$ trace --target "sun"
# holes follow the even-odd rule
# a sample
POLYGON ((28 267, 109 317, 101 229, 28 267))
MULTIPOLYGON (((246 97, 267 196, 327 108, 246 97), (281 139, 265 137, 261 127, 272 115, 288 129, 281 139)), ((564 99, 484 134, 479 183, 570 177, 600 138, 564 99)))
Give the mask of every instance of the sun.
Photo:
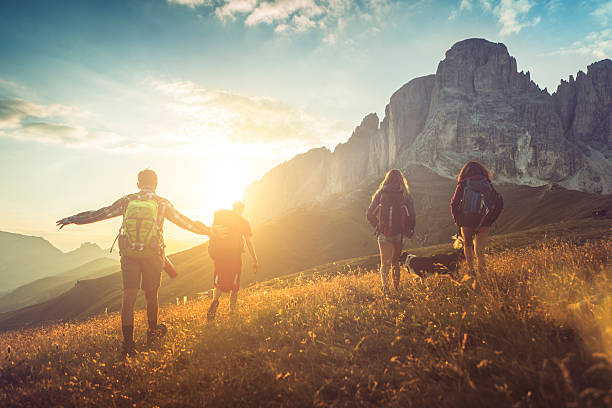
POLYGON ((211 219, 214 212, 220 209, 231 209, 233 203, 242 200, 248 181, 248 177, 247 170, 237 162, 233 162, 230 160, 219 160, 218 162, 210 164, 202 175, 201 180, 205 181, 205 187, 200 191, 198 207, 203 219, 211 219))

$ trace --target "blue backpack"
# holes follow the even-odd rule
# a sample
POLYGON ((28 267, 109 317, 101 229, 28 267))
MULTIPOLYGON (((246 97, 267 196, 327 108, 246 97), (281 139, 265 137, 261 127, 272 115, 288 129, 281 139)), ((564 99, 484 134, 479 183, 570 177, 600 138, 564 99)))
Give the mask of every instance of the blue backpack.
POLYGON ((464 188, 461 209, 464 216, 469 217, 479 216, 482 217, 486 216, 494 206, 494 198, 493 189, 490 181, 486 178, 480 178, 476 179, 468 179, 464 188))

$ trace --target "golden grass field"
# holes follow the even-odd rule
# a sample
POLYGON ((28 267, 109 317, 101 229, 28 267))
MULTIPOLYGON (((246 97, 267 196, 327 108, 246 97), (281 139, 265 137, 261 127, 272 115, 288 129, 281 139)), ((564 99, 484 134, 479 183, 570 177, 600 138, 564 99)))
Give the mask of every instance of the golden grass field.
POLYGON ((161 320, 170 326, 162 345, 149 349, 144 348, 144 312, 138 312, 136 338, 141 350, 134 358, 119 358, 119 315, 113 314, 74 324, 61 324, 0 334, 0 406, 129 407, 273 406, 516 407, 612 407, 612 240, 608 238, 579 243, 551 239, 519 249, 503 249, 488 255, 488 274, 474 278, 461 271, 455 276, 431 276, 421 281, 404 273, 400 293, 387 298, 382 296, 376 271, 355 269, 298 278, 288 281, 278 279, 241 291, 240 314, 235 320, 227 315, 228 299, 222 300, 216 325, 207 325, 203 321, 210 299, 161 308, 161 320))

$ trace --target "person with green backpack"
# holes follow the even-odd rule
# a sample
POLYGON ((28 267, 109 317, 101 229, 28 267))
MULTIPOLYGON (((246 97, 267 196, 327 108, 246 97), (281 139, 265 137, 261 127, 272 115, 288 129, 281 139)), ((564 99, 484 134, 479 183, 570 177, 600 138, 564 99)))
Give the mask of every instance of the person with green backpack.
POLYGON ((83 212, 60 220, 56 223, 60 229, 69 224, 87 224, 123 215, 123 222, 118 237, 123 285, 123 294, 121 316, 123 340, 122 351, 125 355, 135 352, 135 345, 133 337, 134 323, 134 306, 140 287, 145 293, 148 323, 147 343, 151 344, 165 334, 167 330, 166 326, 158 322, 158 292, 165 261, 163 234, 163 223, 166 218, 181 228, 203 235, 212 235, 212 229, 197 221, 193 221, 176 210, 168 200, 155 194, 158 180, 155 172, 148 168, 138 173, 138 193, 126 195, 109 206, 96 210, 83 212))

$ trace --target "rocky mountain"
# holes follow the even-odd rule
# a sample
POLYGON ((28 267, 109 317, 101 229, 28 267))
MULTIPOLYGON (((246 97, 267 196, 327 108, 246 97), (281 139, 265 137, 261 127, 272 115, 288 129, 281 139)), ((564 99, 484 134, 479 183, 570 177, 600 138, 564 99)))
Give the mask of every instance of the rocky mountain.
POLYGON ((333 151, 323 148, 312 150, 278 166, 248 188, 245 197, 248 215, 258 221, 305 202, 319 200, 332 194, 350 190, 367 180, 378 179, 391 167, 405 168, 410 164, 422 164, 444 177, 454 178, 466 160, 479 160, 494 172, 496 181, 536 186, 551 183, 557 183, 568 188, 602 194, 612 193, 612 61, 604 60, 589 66, 586 74, 579 71, 576 80, 562 81, 554 95, 539 88, 530 78, 530 73, 518 72, 515 58, 510 55, 505 45, 481 39, 469 39, 454 44, 439 64, 435 74, 413 79, 394 93, 385 109, 385 116, 381 122, 375 113, 367 115, 346 143, 340 144, 333 151))
POLYGON ((79 248, 65 254, 43 238, 0 231, 0 278, 3 290, 10 291, 20 286, 38 279, 55 275, 99 258, 117 258, 95 244, 85 243, 79 248))

